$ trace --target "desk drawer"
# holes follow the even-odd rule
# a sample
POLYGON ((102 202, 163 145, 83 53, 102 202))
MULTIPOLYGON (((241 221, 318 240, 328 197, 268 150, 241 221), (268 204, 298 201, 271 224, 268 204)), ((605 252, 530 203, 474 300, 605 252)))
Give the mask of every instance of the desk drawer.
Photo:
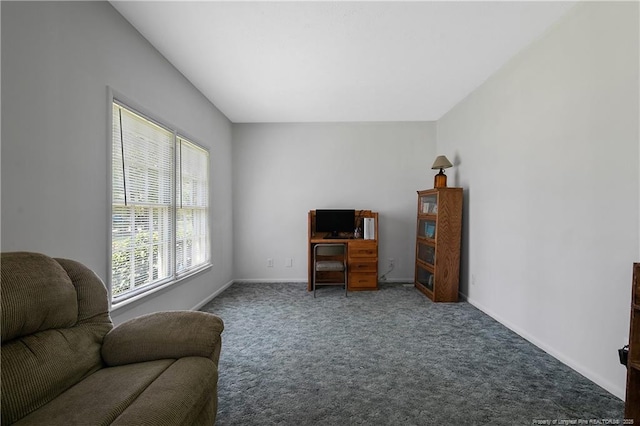
POLYGON ((377 274, 367 273, 349 273, 348 288, 350 290, 356 290, 360 289, 365 290, 370 290, 377 289, 377 274))
POLYGON ((377 259, 369 260, 363 260, 357 259, 359 260, 351 260, 348 265, 349 272, 355 273, 362 272, 377 273, 377 259))
POLYGON ((377 246, 375 242, 367 242, 363 241, 361 242, 353 242, 349 244, 348 250, 348 254, 349 258, 356 257, 377 257, 377 246))

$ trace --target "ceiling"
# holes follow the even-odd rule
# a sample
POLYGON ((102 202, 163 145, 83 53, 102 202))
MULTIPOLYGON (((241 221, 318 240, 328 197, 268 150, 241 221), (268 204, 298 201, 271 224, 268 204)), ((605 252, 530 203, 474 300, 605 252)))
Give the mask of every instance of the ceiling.
POLYGON ((233 122, 342 122, 365 121, 426 121, 437 120, 482 83, 519 51, 537 38, 576 2, 470 1, 357 2, 327 1, 252 2, 242 1, 111 1, 112 5, 199 90, 233 122))

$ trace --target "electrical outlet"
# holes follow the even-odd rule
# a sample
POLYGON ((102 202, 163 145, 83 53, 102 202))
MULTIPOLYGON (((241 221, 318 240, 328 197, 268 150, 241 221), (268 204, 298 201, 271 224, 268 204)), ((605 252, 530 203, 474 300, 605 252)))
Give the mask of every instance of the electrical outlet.
POLYGON ((291 258, 285 258, 285 267, 291 268, 292 267, 292 263, 293 259, 291 258))
POLYGON ((475 274, 472 274, 471 277, 471 283, 474 287, 476 284, 476 278, 475 274))
POLYGON ((388 266, 390 269, 394 267, 395 265, 395 259, 393 258, 389 258, 388 261, 388 266))
POLYGON ((267 267, 274 267, 274 263, 273 258, 268 258, 267 261, 267 267))

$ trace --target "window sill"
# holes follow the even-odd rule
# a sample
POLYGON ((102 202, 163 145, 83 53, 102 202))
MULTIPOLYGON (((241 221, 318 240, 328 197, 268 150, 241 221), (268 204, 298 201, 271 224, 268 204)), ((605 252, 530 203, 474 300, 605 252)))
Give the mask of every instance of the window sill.
POLYGON ((210 263, 191 271, 178 277, 174 280, 156 286, 148 290, 119 301, 114 303, 112 301, 110 312, 114 312, 120 309, 137 302, 140 302, 172 286, 182 283, 192 277, 208 271, 212 269, 212 264, 210 263))

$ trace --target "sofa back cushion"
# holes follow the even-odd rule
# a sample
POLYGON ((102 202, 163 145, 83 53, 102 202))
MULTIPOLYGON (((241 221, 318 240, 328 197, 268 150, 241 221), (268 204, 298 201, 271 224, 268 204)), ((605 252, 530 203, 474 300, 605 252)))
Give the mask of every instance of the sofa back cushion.
POLYGON ((32 334, 38 331, 72 326, 77 322, 78 308, 75 288, 66 272, 54 259, 35 253, 2 253, 1 262, 2 298, 2 343, 15 338, 32 334))
POLYGON ((11 424, 50 401, 87 376, 102 367, 100 352, 103 337, 112 327, 108 311, 108 300, 106 290, 98 277, 91 271, 77 262, 51 258, 37 253, 3 253, 0 260, 2 296, 1 400, 3 424, 11 424))

